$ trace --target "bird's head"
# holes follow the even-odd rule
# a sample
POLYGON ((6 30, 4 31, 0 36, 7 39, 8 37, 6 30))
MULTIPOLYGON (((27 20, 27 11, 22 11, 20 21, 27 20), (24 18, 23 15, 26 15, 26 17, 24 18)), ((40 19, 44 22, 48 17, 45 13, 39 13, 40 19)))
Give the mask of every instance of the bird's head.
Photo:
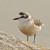
POLYGON ((15 18, 12 20, 19 20, 20 22, 24 22, 30 19, 31 16, 27 13, 23 12, 21 12, 19 13, 20 17, 15 18))

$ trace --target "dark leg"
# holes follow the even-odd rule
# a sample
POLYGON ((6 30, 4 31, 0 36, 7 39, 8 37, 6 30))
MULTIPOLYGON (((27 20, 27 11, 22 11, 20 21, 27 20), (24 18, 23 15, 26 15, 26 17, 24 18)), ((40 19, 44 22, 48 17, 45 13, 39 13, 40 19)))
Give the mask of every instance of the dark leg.
POLYGON ((28 40, 28 35, 27 37, 27 42, 28 40))
POLYGON ((34 36, 34 42, 35 44, 36 33, 34 36))

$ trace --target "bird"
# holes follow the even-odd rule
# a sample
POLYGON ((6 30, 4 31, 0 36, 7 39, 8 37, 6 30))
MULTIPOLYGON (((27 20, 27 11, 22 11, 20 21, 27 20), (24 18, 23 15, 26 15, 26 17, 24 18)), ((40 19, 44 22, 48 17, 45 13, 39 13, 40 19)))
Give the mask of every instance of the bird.
POLYGON ((18 20, 19 21, 19 25, 18 26, 20 31, 27 36, 27 40, 28 42, 28 37, 34 35, 34 41, 33 42, 35 43, 36 34, 40 31, 43 25, 44 25, 41 20, 34 17, 29 14, 30 13, 24 12, 19 12, 19 14, 20 16, 13 19, 14 20, 18 20))

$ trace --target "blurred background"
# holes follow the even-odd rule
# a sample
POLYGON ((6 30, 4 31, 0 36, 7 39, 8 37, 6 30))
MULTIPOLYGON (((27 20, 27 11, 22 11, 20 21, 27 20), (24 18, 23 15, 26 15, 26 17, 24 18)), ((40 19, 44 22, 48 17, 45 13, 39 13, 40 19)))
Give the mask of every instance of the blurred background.
MULTIPOLYGON (((42 20, 42 21, 45 25, 39 33, 40 34, 37 34, 36 38, 36 42, 39 42, 50 47, 50 0, 0 0, 0 31, 6 32, 7 34, 17 36, 17 37, 22 39, 22 40, 26 41, 26 36, 22 33, 20 32, 18 26, 18 22, 17 21, 13 21, 13 18, 18 17, 18 13, 22 11, 30 13, 31 15, 36 17, 42 20)), ((33 42, 33 36, 32 36, 30 37, 29 38, 29 42, 33 42)))

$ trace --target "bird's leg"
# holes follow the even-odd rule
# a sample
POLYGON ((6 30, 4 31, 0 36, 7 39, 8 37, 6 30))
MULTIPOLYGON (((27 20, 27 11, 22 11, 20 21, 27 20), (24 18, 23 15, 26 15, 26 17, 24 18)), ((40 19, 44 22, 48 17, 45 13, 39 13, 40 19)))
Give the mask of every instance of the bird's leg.
POLYGON ((34 39, 33 43, 35 43, 36 34, 34 35, 34 39))
POLYGON ((28 41, 28 35, 27 37, 27 43, 28 41))

